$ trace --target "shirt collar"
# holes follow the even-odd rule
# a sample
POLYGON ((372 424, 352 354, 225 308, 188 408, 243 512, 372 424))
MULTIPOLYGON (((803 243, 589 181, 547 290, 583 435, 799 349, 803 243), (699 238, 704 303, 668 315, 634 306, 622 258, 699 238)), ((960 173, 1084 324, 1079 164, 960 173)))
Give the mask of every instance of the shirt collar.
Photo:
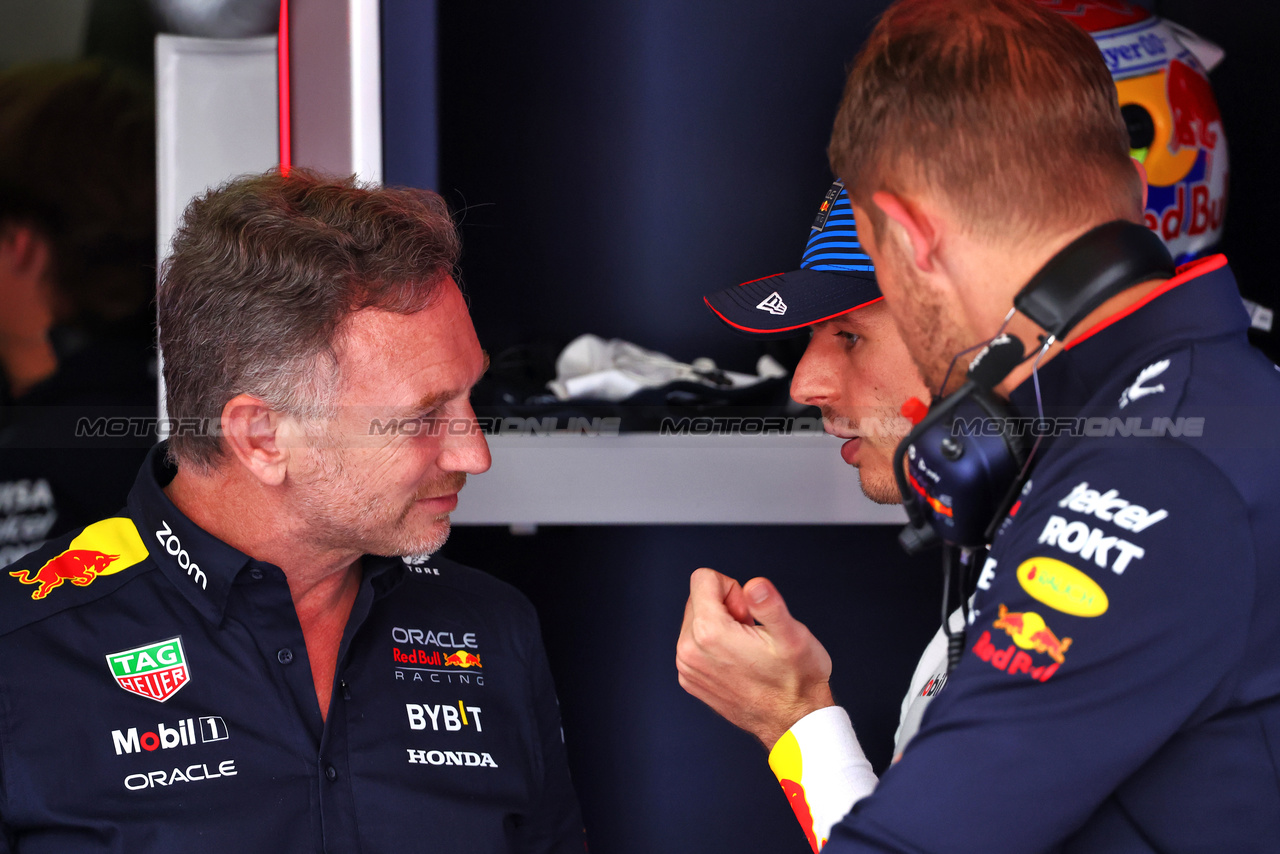
MULTIPOLYGON (((1143 300, 1103 320, 1066 344, 1059 354, 1039 370, 1039 387, 1047 414, 1065 415, 1080 411, 1107 381, 1125 370, 1129 363, 1146 361, 1178 344, 1222 336, 1244 334, 1250 324, 1234 277, 1223 255, 1216 255, 1181 266, 1176 276, 1157 288, 1143 300)), ((1022 414, 1034 414, 1037 410, 1035 384, 1030 377, 1013 390, 1010 399, 1022 414)))
MULTIPOLYGON (((222 541, 193 522, 174 505, 163 490, 176 476, 177 468, 168 458, 168 442, 161 442, 151 449, 129 494, 127 505, 153 560, 172 583, 206 619, 220 624, 233 583, 242 571, 251 567, 281 572, 277 566, 255 559, 222 541)), ((385 596, 405 578, 405 569, 401 559, 367 555, 361 558, 363 572, 362 585, 371 585, 375 599, 385 596)))

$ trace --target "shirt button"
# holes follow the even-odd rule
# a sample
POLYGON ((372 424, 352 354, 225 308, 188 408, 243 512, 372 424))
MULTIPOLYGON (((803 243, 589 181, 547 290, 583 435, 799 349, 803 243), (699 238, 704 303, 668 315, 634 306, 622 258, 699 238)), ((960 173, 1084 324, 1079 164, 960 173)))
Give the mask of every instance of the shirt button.
POLYGON ((251 569, 249 574, 252 580, 259 581, 265 576, 261 569, 255 567, 251 569))
POLYGON ((336 780, 337 776, 337 771, 332 765, 328 765, 325 771, 325 775, 328 780, 332 782, 336 780))
POLYGON ((287 648, 283 648, 278 651, 277 657, 280 664, 289 664, 293 659, 293 654, 291 650, 287 648))

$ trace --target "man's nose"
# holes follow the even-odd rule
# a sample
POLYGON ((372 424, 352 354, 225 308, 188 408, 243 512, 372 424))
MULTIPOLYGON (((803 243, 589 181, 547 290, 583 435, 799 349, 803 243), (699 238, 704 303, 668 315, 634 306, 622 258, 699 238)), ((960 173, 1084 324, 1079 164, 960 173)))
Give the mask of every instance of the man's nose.
POLYGON ((437 462, 438 467, 444 471, 457 471, 472 474, 479 474, 488 470, 492 462, 490 451, 485 438, 475 417, 474 412, 468 404, 463 418, 452 420, 446 428, 441 441, 441 449, 437 462))
POLYGON ((829 355, 816 336, 810 340, 803 356, 794 373, 790 388, 790 395, 796 402, 804 405, 821 406, 832 403, 839 394, 829 355))

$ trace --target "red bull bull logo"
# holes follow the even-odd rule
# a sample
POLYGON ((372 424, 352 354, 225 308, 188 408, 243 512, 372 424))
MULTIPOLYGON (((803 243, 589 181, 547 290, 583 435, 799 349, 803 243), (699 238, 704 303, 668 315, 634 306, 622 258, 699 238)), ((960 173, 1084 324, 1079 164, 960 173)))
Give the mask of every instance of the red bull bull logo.
POLYGON ((113 562, 118 559, 120 555, 109 555, 99 551, 78 549, 65 551, 46 562, 41 568, 33 573, 29 569, 9 573, 23 584, 38 584, 37 589, 32 592, 31 598, 35 600, 42 599, 66 580, 77 586, 87 586, 113 562))
POLYGON ((455 666, 465 668, 475 667, 482 668, 482 665, 479 656, 466 651, 458 651, 451 654, 444 659, 444 666, 455 666))
POLYGON ((973 653, 996 668, 1012 675, 1024 674, 1038 681, 1047 681, 1065 661, 1065 654, 1072 644, 1072 638, 1058 638, 1039 615, 1032 611, 1010 612, 1002 603, 998 608, 998 617, 992 624, 992 630, 983 632, 973 648, 973 653), (992 631, 1002 631, 1014 642, 1002 650, 994 644, 992 631), (1039 665, 1030 653, 1046 654, 1052 663, 1039 665))
POLYGON ((1071 638, 1058 639, 1036 612, 1008 612, 1004 604, 1000 604, 998 610, 999 617, 993 622, 993 628, 1004 630, 1018 647, 1049 655, 1056 662, 1060 664, 1064 662, 1064 654, 1071 644, 1071 638))
POLYGON ((48 560, 37 570, 24 569, 8 573, 23 584, 38 585, 31 595, 32 600, 41 600, 66 581, 77 587, 88 586, 100 576, 115 574, 146 559, 148 553, 136 528, 130 520, 123 518, 112 518, 95 523, 87 527, 69 543, 69 548, 48 560))

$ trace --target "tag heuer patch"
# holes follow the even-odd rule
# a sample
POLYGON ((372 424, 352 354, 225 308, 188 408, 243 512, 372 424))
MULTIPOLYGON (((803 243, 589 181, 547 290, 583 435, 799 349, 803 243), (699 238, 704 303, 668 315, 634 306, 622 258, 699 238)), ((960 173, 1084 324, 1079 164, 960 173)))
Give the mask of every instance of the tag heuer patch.
POLYGON ((117 683, 126 691, 160 702, 166 701, 191 680, 180 636, 139 647, 107 655, 106 659, 117 683))

